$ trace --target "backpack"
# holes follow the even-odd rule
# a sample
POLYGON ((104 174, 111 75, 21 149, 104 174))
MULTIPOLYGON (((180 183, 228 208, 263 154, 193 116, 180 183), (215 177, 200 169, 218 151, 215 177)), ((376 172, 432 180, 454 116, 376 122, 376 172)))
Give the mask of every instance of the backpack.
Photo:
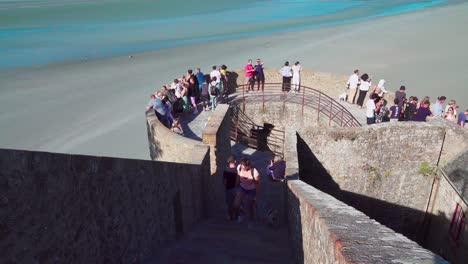
POLYGON ((218 85, 219 84, 213 85, 210 83, 209 89, 210 91, 210 95, 212 96, 216 96, 218 95, 220 91, 218 85))
POLYGON ((166 96, 171 103, 173 103, 177 101, 178 99, 175 93, 175 90, 173 89, 169 89, 168 91, 167 89, 166 96))

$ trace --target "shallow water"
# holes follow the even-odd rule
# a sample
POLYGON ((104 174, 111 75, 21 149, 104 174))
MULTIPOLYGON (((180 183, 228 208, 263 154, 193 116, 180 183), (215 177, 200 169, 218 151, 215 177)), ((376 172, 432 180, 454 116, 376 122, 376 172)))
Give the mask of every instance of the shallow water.
POLYGON ((231 1, 203 0, 195 4, 182 0, 142 0, 136 1, 116 0, 93 1, 89 0, 22 0, 18 1, 0 1, 0 68, 10 68, 71 60, 80 60, 126 54, 212 40, 217 40, 271 33, 301 28, 324 26, 352 22, 382 16, 406 12, 443 4, 459 2, 443 0, 410 1, 364 0, 359 1, 345 0, 326 1, 320 0, 272 0, 268 1, 242 0, 231 1))

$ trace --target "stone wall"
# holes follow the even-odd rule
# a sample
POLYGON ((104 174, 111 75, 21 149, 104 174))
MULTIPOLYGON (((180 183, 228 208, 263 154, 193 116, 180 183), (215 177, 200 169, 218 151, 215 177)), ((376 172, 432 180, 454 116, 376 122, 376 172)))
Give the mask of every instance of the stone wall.
POLYGON ((316 126, 319 124, 322 126, 328 126, 328 118, 322 116, 320 121, 317 119, 317 111, 307 107, 302 115, 302 106, 297 104, 286 103, 283 109, 283 103, 279 102, 267 102, 264 109, 260 100, 260 103, 250 102, 245 104, 245 114, 257 124, 262 125, 265 123, 269 123, 274 125, 276 129, 285 130, 286 127, 298 131, 304 126, 316 126))
POLYGON ((152 160, 165 161, 192 164, 200 164, 204 158, 204 154, 207 150, 208 146, 202 144, 202 142, 178 135, 163 125, 158 119, 153 111, 148 111, 146 114, 146 122, 147 126, 150 156, 152 160))
POLYGON ((205 210, 203 178, 209 177, 209 153, 205 146, 205 152, 198 157, 199 164, 185 164, 63 154, 0 149, 0 263, 138 263, 162 245, 177 238, 180 234, 190 229, 202 216, 205 210))
POLYGON ((292 180, 287 183, 289 188, 288 203, 288 209, 291 245, 294 250, 294 263, 316 263, 327 264, 335 263, 339 264, 352 263, 372 264, 379 263, 406 263, 419 264, 448 263, 430 251, 422 249, 418 244, 380 224, 353 208, 299 180, 292 180))
POLYGON ((225 212, 224 189, 222 173, 226 165, 226 161, 231 153, 230 135, 231 123, 231 119, 229 106, 225 104, 219 104, 210 117, 202 133, 202 139, 204 144, 210 146, 210 156, 211 176, 209 179, 210 183, 206 185, 208 189, 207 189, 209 212, 213 213, 225 212))
MULTIPOLYGON (((323 72, 314 71, 314 70, 303 69, 301 73, 301 85, 317 89, 327 94, 333 98, 338 100, 339 95, 346 91, 346 83, 349 77, 349 76, 323 72)), ((282 83, 282 78, 279 73, 279 69, 273 68, 267 68, 264 70, 265 76, 265 83, 282 83)), ((236 79, 232 81, 238 85, 246 84, 245 77, 245 72, 242 70, 238 70, 233 72, 232 76, 236 79)), ((389 101, 390 105, 394 99, 394 93, 389 91, 389 93, 384 97, 389 101)), ((378 83, 374 83, 374 86, 378 83)))
POLYGON ((426 123, 388 123, 375 126, 342 129, 338 128, 304 128, 298 131, 298 148, 299 164, 301 179, 315 187, 330 194, 363 212, 385 225, 414 239, 419 241, 420 229, 425 216, 435 174, 435 169, 445 133, 444 128, 426 123))
POLYGON ((468 258, 468 232, 467 217, 460 231, 452 222, 453 217, 458 204, 465 215, 468 216, 468 205, 456 190, 450 181, 446 176, 441 176, 434 190, 435 195, 429 209, 431 213, 431 217, 427 219, 425 235, 423 243, 426 247, 438 253, 455 264, 460 264, 465 263, 468 258), (458 232, 460 233, 460 237, 457 239, 458 232))

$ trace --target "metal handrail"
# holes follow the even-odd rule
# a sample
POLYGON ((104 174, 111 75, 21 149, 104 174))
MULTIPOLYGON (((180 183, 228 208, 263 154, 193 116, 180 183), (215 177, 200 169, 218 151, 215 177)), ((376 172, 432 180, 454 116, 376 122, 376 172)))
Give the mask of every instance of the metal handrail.
MULTIPOLYGON (((256 141, 258 136, 254 131, 264 130, 264 126, 258 125, 243 112, 237 104, 230 104, 232 111, 231 110, 232 116, 231 139, 237 142, 241 141, 242 137, 246 137, 252 141, 246 143, 251 147, 257 148, 258 146, 256 141)), ((280 130, 272 128, 267 138, 267 146, 273 153, 278 154, 284 155, 284 151, 285 131, 280 130)))
POLYGON ((313 109, 317 111, 317 123, 320 119, 320 114, 328 117, 330 126, 332 121, 340 127, 357 127, 361 126, 360 122, 343 106, 338 102, 320 90, 300 85, 300 93, 284 92, 282 90, 282 83, 265 83, 264 90, 248 92, 247 88, 250 85, 240 85, 236 88, 236 92, 229 97, 231 103, 235 103, 242 104, 242 110, 245 110, 245 104, 251 102, 258 102, 261 100, 264 110, 266 102, 283 102, 283 111, 286 103, 292 103, 302 105, 302 114, 304 114, 304 109, 305 107, 313 109))

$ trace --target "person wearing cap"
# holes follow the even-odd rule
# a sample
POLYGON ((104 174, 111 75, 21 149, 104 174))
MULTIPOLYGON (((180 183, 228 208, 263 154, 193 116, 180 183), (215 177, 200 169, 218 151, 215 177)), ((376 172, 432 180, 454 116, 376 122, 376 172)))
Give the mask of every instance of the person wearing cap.
POLYGON ((433 107, 433 115, 437 117, 442 117, 444 113, 444 105, 443 105, 446 99, 446 97, 445 96, 441 96, 439 97, 438 97, 436 102, 433 107))
POLYGON ((401 86, 399 90, 395 92, 395 98, 399 100, 398 107, 399 109, 403 109, 403 105, 406 100, 406 88, 405 86, 401 86))

